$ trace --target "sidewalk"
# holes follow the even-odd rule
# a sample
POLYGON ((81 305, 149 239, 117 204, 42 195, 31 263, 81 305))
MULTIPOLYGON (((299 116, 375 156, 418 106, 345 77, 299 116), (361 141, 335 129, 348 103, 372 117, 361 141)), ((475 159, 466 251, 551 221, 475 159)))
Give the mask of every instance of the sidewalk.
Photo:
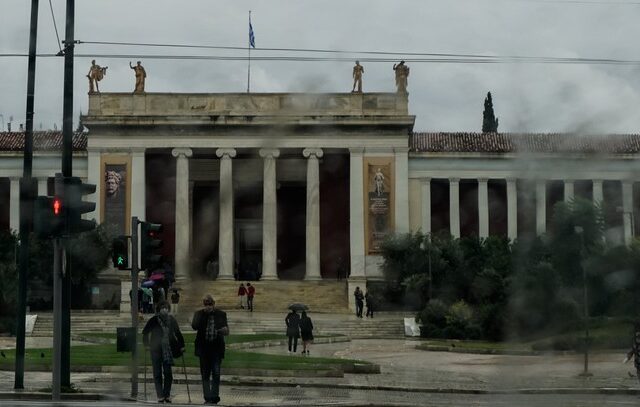
MULTIPOLYGON (((311 348, 312 356, 327 356, 362 359, 381 366, 381 374, 347 374, 342 378, 326 377, 308 378, 239 376, 225 375, 223 370, 223 386, 234 385, 272 387, 292 387, 296 386, 339 389, 398 391, 420 393, 469 393, 473 394, 515 392, 550 393, 605 393, 640 394, 638 379, 629 375, 634 370, 632 365, 620 363, 624 356, 617 353, 599 353, 591 355, 589 369, 593 376, 585 378, 577 375, 583 371, 583 355, 522 356, 482 355, 424 351, 415 349, 416 341, 394 340, 355 340, 350 342, 315 345, 311 348)), ((87 392, 107 392, 111 394, 128 395, 130 374, 124 373, 73 373, 71 381, 87 392)), ((29 372, 24 379, 29 391, 50 386, 51 372, 29 372)), ((12 392, 13 372, 0 372, 0 392, 12 392)), ((284 346, 250 350, 257 353, 286 354, 284 346)), ((192 390, 199 391, 200 379, 198 375, 188 374, 188 381, 192 390)), ((186 382, 181 368, 174 367, 174 379, 177 385, 182 385, 186 382)), ((150 368, 147 373, 148 388, 152 389, 150 368)), ((141 392, 144 374, 139 374, 141 392)))

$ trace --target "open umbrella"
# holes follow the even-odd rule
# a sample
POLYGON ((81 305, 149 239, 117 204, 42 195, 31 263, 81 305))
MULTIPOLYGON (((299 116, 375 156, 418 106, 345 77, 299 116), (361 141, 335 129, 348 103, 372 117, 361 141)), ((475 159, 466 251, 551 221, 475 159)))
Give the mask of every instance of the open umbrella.
POLYGON ((148 288, 154 286, 155 282, 151 280, 147 280, 143 282, 142 281, 141 287, 148 288))
POLYGON ((154 280, 152 281, 159 280, 163 280, 164 278, 164 274, 162 273, 154 273, 156 274, 152 274, 149 278, 149 280, 154 280))
POLYGON ((294 304, 290 304, 288 308, 291 310, 300 311, 305 311, 309 310, 309 307, 307 305, 300 303, 292 303, 294 304))

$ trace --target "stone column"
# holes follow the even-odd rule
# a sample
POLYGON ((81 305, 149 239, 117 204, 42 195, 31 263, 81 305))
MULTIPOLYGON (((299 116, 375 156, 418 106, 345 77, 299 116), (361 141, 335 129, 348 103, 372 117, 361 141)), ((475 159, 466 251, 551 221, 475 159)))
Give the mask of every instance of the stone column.
POLYGON ((479 230, 479 238, 487 238, 489 235, 489 217, 488 194, 488 178, 478 178, 478 208, 479 230))
POLYGON ((95 193, 89 195, 87 200, 95 203, 96 204, 94 213, 93 216, 99 224, 103 220, 102 213, 101 190, 105 182, 105 178, 101 166, 101 152, 98 150, 88 149, 87 162, 87 175, 88 183, 96 185, 96 189, 95 193))
POLYGON ((219 202, 220 214, 219 225, 220 229, 219 234, 219 274, 217 278, 229 280, 234 278, 235 263, 234 256, 234 198, 232 168, 232 158, 236 157, 237 153, 235 149, 217 149, 216 154, 220 159, 220 183, 219 202))
POLYGON ((593 180, 592 183, 592 196, 593 202, 602 205, 603 201, 603 181, 601 180, 593 180))
POLYGON ((622 193, 623 215, 623 222, 624 238, 625 244, 629 245, 632 241, 634 233, 633 210, 633 182, 629 180, 622 180, 622 193))
MULTIPOLYGON (((131 178, 131 216, 136 216, 141 220, 146 221, 146 185, 145 162, 145 151, 143 147, 139 149, 133 149, 131 152, 132 159, 131 178)), ((188 179, 188 165, 187 163, 186 176, 188 179)), ((188 163, 188 161, 185 157, 185 162, 188 163)), ((180 162, 180 158, 178 158, 178 162, 180 162)), ((176 188, 176 195, 178 191, 176 188)))
POLYGON ((311 148, 303 149, 303 155, 307 159, 307 196, 306 219, 306 269, 305 280, 317 280, 321 279, 320 263, 320 210, 319 187, 319 163, 318 159, 324 155, 322 149, 311 148))
POLYGON ((20 215, 20 177, 11 177, 10 180, 10 229, 17 233, 19 231, 20 215))
POLYGON ((278 280, 277 269, 277 188, 276 159, 280 154, 279 149, 262 149, 258 152, 263 159, 263 221, 262 225, 263 229, 262 238, 262 280, 278 280))
POLYGON ((565 180, 564 183, 564 202, 568 202, 574 198, 574 182, 571 180, 565 180))
POLYGON ((450 234, 455 238, 460 238, 460 219, 459 184, 460 178, 450 178, 450 220, 450 234))
POLYGON ((431 224, 431 192, 430 188, 431 178, 425 178, 421 180, 422 204, 421 203, 422 230, 424 234, 430 234, 432 229, 431 224))
POLYGON ((513 240, 517 238, 517 196, 516 179, 506 179, 507 193, 507 201, 508 209, 507 213, 508 233, 508 238, 513 240))
POLYGON ((350 262, 350 278, 365 278, 365 250, 364 221, 365 223, 363 202, 364 196, 363 156, 364 148, 350 148, 350 176, 349 180, 350 186, 350 262))
POLYGON ((408 181, 409 177, 408 172, 408 148, 395 148, 395 204, 395 229, 396 233, 407 233, 410 231, 409 222, 409 214, 408 181))
POLYGON ((189 258, 189 243, 190 235, 188 219, 189 219, 188 187, 189 179, 189 162, 188 158, 193 156, 191 148, 173 148, 172 155, 177 158, 176 167, 176 194, 175 217, 175 275, 176 279, 188 279, 189 275, 189 267, 190 263, 189 258))
POLYGON ((46 177, 38 177, 37 181, 38 183, 37 195, 40 196, 47 196, 48 194, 48 177, 44 176, 46 177))
POLYGON ((538 236, 546 233, 546 181, 542 180, 538 180, 536 183, 536 232, 538 236))

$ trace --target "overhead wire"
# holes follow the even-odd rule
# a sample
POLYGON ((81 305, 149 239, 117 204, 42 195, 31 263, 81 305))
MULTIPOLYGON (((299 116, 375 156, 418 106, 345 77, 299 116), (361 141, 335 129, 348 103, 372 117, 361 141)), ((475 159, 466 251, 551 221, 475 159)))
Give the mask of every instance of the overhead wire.
POLYGON ((59 51, 62 52, 61 42, 60 39, 57 27, 55 16, 52 4, 52 0, 49 0, 50 9, 54 27, 55 32, 57 40, 57 44, 59 48, 59 51))

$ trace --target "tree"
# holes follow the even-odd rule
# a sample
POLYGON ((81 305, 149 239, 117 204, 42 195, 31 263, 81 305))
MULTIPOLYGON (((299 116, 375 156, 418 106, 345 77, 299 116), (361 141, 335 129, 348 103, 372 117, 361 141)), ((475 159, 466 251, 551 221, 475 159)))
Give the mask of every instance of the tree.
POLYGON ((484 102, 482 133, 497 133, 498 131, 499 120, 495 117, 492 100, 491 92, 488 92, 484 102))

